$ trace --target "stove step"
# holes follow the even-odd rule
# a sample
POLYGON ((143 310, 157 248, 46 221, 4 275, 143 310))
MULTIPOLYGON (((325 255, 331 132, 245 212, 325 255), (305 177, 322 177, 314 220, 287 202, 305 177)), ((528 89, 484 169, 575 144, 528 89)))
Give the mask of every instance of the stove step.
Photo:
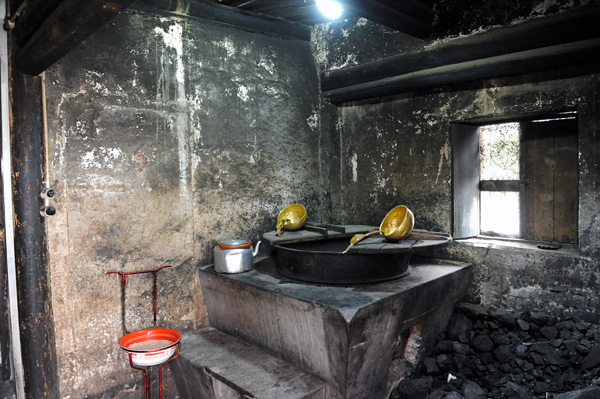
POLYGON ((305 372, 293 365, 271 355, 245 342, 212 328, 206 328, 196 332, 183 334, 180 356, 173 364, 175 368, 173 375, 179 395, 183 399, 325 399, 326 383, 319 378, 305 372))

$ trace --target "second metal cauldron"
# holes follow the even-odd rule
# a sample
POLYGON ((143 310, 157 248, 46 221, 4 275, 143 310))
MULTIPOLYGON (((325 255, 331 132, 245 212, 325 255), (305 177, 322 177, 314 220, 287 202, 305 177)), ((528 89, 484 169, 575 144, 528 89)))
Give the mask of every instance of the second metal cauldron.
POLYGON ((275 245, 278 257, 277 270, 280 274, 290 278, 308 282, 341 285, 379 282, 401 277, 409 274, 409 263, 413 241, 395 244, 393 250, 383 251, 377 248, 383 239, 378 237, 363 240, 362 247, 356 246, 354 253, 342 254, 348 243, 348 238, 279 245, 275 245))

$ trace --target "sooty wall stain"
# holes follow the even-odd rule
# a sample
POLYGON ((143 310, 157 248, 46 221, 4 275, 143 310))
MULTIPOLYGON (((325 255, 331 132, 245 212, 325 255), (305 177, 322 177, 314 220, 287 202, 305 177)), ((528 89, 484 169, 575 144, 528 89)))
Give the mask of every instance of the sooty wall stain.
MULTIPOLYGON (((470 294, 473 300, 513 307, 546 304, 562 311, 597 317, 600 238, 598 112, 599 75, 545 82, 496 87, 493 80, 477 87, 414 93, 380 103, 337 108, 320 100, 318 73, 425 47, 428 42, 410 38, 364 20, 352 20, 315 27, 311 44, 177 18, 164 18, 128 11, 116 18, 46 72, 51 160, 50 178, 56 190, 55 204, 59 212, 48 223, 53 309, 55 317, 61 396, 78 399, 131 381, 127 360, 117 344, 124 316, 127 330, 150 326, 152 281, 148 275, 130 279, 123 305, 118 277, 101 273, 107 270, 141 270, 174 264, 159 273, 158 324, 187 331, 207 324, 196 267, 212 262, 212 249, 218 239, 234 237, 255 240, 274 227, 279 209, 296 201, 307 206, 310 221, 377 224, 394 205, 405 204, 415 212, 417 228, 448 232, 452 229, 452 185, 449 123, 456 121, 565 108, 578 110, 580 126, 580 201, 579 250, 573 254, 456 244, 428 255, 474 262, 477 276, 470 294)), ((527 19, 547 5, 546 14, 562 11, 568 1, 532 2, 527 10, 500 14, 497 20, 482 19, 478 11, 457 6, 456 13, 445 12, 451 2, 438 2, 435 40, 488 28, 510 20, 527 19)))
POLYGON ((276 38, 179 18, 162 18, 128 11, 116 18, 46 72, 51 156, 51 176, 56 192, 57 215, 49 221, 49 239, 54 314, 56 321, 61 396, 79 398, 131 381, 128 361, 116 342, 123 335, 122 323, 130 331, 152 325, 152 275, 130 276, 123 301, 119 281, 116 275, 102 275, 105 270, 134 271, 153 269, 168 263, 175 266, 158 272, 158 324, 184 331, 207 325, 196 267, 212 262, 212 249, 218 239, 243 238, 257 241, 264 232, 274 229, 278 211, 288 204, 298 202, 305 204, 313 221, 325 220, 329 211, 321 180, 318 75, 309 43, 276 38))
POLYGON ((340 127, 342 140, 340 184, 344 189, 335 208, 343 210, 345 220, 355 220, 358 214, 362 223, 377 224, 393 206, 403 204, 414 211, 416 228, 446 232, 452 232, 452 193, 450 125, 454 122, 543 112, 550 109, 577 109, 579 121, 580 194, 579 209, 579 244, 575 252, 566 251, 555 253, 537 249, 525 250, 486 242, 479 247, 456 243, 445 249, 436 251, 434 256, 472 262, 476 265, 476 279, 471 295, 472 300, 514 308, 545 307, 591 319, 598 317, 597 303, 599 299, 596 282, 600 271, 597 256, 600 250, 598 243, 600 225, 596 216, 600 210, 598 198, 591 193, 599 187, 600 169, 596 160, 600 150, 598 139, 597 93, 600 88, 600 75, 541 83, 530 83, 499 88, 436 93, 368 105, 345 107, 340 114, 340 127), (572 300, 578 297, 587 298, 578 302, 572 300), (565 288, 557 291, 556 286, 565 288))
MULTIPOLYGON (((499 78, 479 83, 405 94, 364 104, 347 104, 338 109, 336 148, 338 156, 332 161, 339 165, 339 174, 331 178, 332 193, 340 193, 332 199, 333 209, 339 211, 344 222, 356 221, 377 225, 392 207, 403 203, 414 211, 416 228, 447 232, 452 232, 452 191, 450 129, 451 123, 484 118, 496 118, 555 110, 577 110, 579 125, 579 243, 576 249, 553 252, 535 249, 527 250, 495 243, 473 244, 456 243, 427 255, 471 262, 476 265, 476 276, 469 299, 487 304, 494 304, 518 310, 534 306, 591 319, 597 319, 599 297, 596 285, 600 272, 597 256, 600 251, 599 202, 596 193, 600 184, 600 170, 597 160, 600 154, 598 108, 599 75, 592 74, 574 78, 555 78, 547 81, 531 75, 511 82, 499 78)), ((455 13, 476 14, 497 2, 485 2, 480 8, 440 1, 437 6, 437 22, 443 39, 460 34, 495 28, 506 20, 488 21, 476 27, 470 25, 468 17, 445 12, 443 7, 451 5, 455 13), (446 31, 444 26, 454 26, 458 31, 446 31)), ((524 10, 511 10, 510 20, 520 21, 565 10, 578 5, 571 2, 539 2, 533 2, 524 10)), ((347 29, 355 37, 339 36, 347 43, 378 41, 367 30, 347 29)), ((343 54, 334 54, 322 59, 344 59, 343 54)), ((353 52, 351 46, 330 51, 353 52)))

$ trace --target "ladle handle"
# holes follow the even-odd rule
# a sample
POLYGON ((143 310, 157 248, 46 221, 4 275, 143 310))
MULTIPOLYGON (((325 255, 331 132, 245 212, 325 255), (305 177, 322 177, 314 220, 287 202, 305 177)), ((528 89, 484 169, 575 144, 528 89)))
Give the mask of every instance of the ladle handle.
POLYGON ((382 232, 378 230, 364 234, 357 234, 353 236, 350 242, 350 244, 342 253, 342 254, 346 254, 349 249, 355 244, 361 241, 367 237, 374 234, 379 234, 382 232))
POLYGON ((283 220, 279 221, 276 227, 277 229, 277 234, 280 238, 281 236, 281 231, 283 228, 285 223, 290 221, 290 219, 281 219, 283 220))

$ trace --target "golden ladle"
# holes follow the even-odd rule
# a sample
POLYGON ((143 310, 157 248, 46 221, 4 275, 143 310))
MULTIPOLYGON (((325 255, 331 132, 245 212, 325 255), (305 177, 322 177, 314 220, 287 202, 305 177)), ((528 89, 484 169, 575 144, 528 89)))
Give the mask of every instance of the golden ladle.
POLYGON ((355 244, 367 237, 373 234, 378 233, 384 236, 389 241, 393 242, 401 240, 409 236, 413 229, 414 225, 414 215, 406 206, 401 205, 394 208, 389 212, 380 224, 379 230, 364 234, 356 234, 350 241, 350 245, 341 254, 346 254, 349 249, 355 244))
POLYGON ((300 204, 293 204, 286 207, 279 213, 278 217, 278 221, 276 227, 278 236, 281 236, 281 231, 282 229, 291 231, 300 229, 304 224, 307 218, 307 212, 304 206, 300 204))
POLYGON ((381 231, 377 230, 369 233, 364 234, 364 233, 354 235, 351 240, 349 245, 342 253, 342 254, 346 254, 346 253, 352 246, 360 241, 361 241, 367 237, 376 233, 381 234, 381 231))

